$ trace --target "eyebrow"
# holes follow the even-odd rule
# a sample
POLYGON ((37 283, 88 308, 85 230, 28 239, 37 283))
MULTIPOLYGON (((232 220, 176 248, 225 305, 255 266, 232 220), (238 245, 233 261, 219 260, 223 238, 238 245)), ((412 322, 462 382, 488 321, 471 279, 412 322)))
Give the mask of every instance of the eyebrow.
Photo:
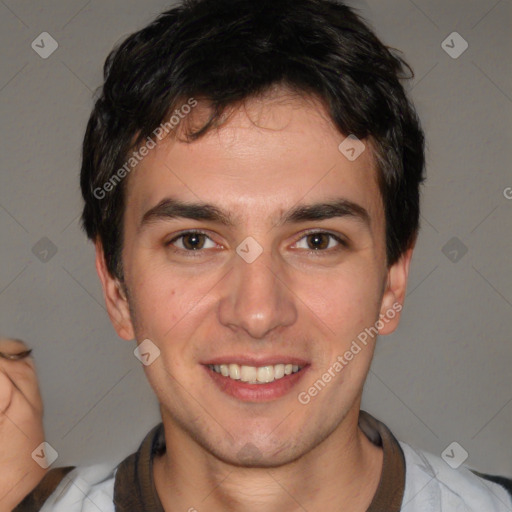
MULTIPOLYGON (((139 232, 146 226, 158 221, 183 218, 194 220, 215 222, 230 227, 235 227, 235 222, 233 216, 214 205, 206 203, 187 203, 174 198, 165 198, 143 214, 139 227, 139 232)), ((310 221, 318 221, 344 217, 353 219, 363 224, 371 232, 371 218, 368 212, 363 206, 343 198, 337 198, 333 200, 306 205, 298 205, 283 214, 278 220, 275 227, 287 224, 293 224, 310 221)))

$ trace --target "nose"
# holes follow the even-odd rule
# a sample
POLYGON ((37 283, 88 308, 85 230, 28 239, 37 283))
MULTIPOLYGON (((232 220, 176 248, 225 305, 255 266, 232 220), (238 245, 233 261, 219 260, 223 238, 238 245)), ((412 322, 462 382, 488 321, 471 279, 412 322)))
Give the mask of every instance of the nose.
POLYGON ((281 262, 275 258, 268 252, 264 252, 254 261, 249 263, 237 255, 234 256, 233 267, 223 282, 223 288, 218 313, 220 323, 234 330, 242 330, 255 339, 265 338, 272 330, 292 325, 297 319, 296 297, 291 289, 291 285, 281 262))

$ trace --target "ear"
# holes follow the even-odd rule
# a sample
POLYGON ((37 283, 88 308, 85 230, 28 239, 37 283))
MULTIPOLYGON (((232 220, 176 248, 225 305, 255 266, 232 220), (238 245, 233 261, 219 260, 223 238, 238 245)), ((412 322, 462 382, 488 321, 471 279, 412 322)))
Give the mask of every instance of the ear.
POLYGON ((397 327, 400 320, 400 316, 405 298, 409 269, 415 244, 414 244, 403 253, 397 262, 388 269, 386 286, 383 294, 379 318, 384 327, 379 330, 379 334, 384 335, 392 333, 397 327))
POLYGON ((99 239, 95 242, 96 256, 96 269, 102 285, 104 298, 110 319, 118 335, 125 340, 133 340, 135 336, 133 327, 127 298, 122 285, 119 279, 112 276, 108 270, 102 245, 99 239))

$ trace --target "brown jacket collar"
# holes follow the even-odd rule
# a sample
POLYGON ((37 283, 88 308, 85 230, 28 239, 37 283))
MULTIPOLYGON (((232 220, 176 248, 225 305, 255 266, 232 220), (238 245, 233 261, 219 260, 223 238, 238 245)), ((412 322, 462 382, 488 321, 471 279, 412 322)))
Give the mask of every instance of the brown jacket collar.
MULTIPOLYGON (((116 512, 165 512, 156 491, 153 475, 153 460, 154 456, 165 452, 165 441, 163 425, 161 422, 147 434, 138 451, 126 458, 118 467, 114 486, 114 500, 116 512)), ((383 448, 383 466, 379 485, 367 512, 400 512, 405 486, 405 461, 403 452, 398 442, 386 426, 364 411, 360 411, 359 426, 368 438, 375 444, 383 448)), ((36 488, 12 512, 34 512, 40 509, 72 467, 56 468, 48 472, 36 488)))
MULTIPOLYGON (((155 487, 152 463, 154 455, 165 452, 165 444, 163 424, 159 424, 148 434, 137 452, 131 455, 122 462, 117 471, 114 492, 114 502, 116 506, 116 512, 132 512, 136 511, 155 512, 164 512, 155 487)), ((359 425, 362 430, 372 442, 383 448, 383 466, 380 481, 376 492, 367 512, 399 512, 403 498, 405 483, 405 459, 401 448, 397 440, 385 425, 364 411, 360 411, 359 425)))

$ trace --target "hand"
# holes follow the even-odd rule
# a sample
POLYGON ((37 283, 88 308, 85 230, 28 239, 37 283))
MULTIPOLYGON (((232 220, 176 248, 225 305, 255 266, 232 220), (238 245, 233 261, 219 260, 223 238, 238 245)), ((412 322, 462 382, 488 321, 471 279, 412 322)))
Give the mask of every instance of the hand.
POLYGON ((34 362, 30 355, 30 351, 23 341, 0 338, 0 511, 11 511, 39 482, 47 471, 39 466, 32 457, 32 452, 44 441, 43 418, 43 406, 37 379, 34 362))

